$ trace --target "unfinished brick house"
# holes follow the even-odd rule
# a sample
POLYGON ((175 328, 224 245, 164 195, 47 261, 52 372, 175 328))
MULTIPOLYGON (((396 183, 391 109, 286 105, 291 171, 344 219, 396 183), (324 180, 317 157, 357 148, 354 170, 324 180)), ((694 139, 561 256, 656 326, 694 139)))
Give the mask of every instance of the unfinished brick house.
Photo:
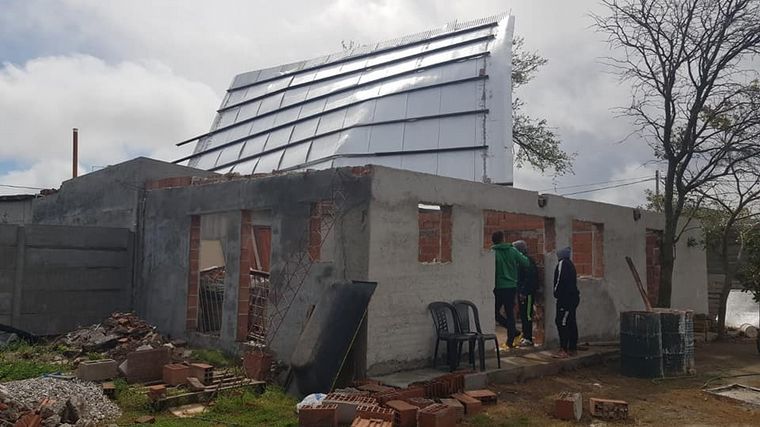
MULTIPOLYGON (((138 312, 170 334, 232 349, 250 337, 254 286, 244 272, 269 265, 269 297, 267 301, 266 329, 273 350, 286 361, 324 287, 337 280, 361 280, 379 283, 370 305, 366 323, 366 367, 373 374, 430 364, 435 334, 426 305, 435 300, 469 299, 479 305, 486 329, 493 330, 493 257, 489 250, 491 231, 504 230, 509 239, 524 239, 544 272, 551 272, 556 263, 555 248, 572 245, 577 262, 582 302, 577 315, 583 340, 615 340, 618 334, 618 312, 644 308, 624 258, 630 255, 640 272, 653 270, 647 236, 664 225, 662 216, 628 208, 407 171, 371 166, 227 180, 195 180, 195 184, 164 188, 150 186, 146 192, 144 218, 138 235, 142 236, 142 272, 135 299, 138 312), (199 330, 198 271, 203 269, 203 241, 221 240, 226 268, 217 330, 199 330), (251 255, 251 245, 258 246, 258 262, 251 255)), ((679 248, 674 287, 674 306, 707 312, 707 276, 704 250, 684 245, 679 248)), ((551 293, 551 274, 544 273, 542 311, 547 314, 537 321, 538 330, 545 330, 547 344, 556 341, 551 293)))

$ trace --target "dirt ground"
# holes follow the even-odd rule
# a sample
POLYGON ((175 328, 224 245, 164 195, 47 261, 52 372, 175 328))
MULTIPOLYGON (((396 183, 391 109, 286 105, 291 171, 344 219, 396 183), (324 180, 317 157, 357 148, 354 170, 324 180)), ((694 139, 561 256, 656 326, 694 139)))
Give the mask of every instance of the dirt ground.
POLYGON ((558 421, 552 415, 555 395, 563 391, 581 392, 584 400, 584 416, 577 425, 607 425, 603 421, 592 419, 589 414, 588 398, 593 397, 624 400, 629 402, 630 418, 621 424, 668 426, 707 426, 760 425, 760 408, 719 399, 702 391, 705 387, 709 388, 736 383, 760 388, 760 356, 753 341, 744 339, 710 343, 697 343, 696 354, 697 374, 692 377, 657 381, 624 377, 618 373, 618 362, 613 362, 607 365, 587 368, 522 383, 503 386, 492 386, 492 390, 499 392, 500 404, 488 407, 483 415, 469 419, 466 424, 471 426, 572 425, 576 423, 558 421), (741 377, 725 378, 733 375, 745 375, 741 377))

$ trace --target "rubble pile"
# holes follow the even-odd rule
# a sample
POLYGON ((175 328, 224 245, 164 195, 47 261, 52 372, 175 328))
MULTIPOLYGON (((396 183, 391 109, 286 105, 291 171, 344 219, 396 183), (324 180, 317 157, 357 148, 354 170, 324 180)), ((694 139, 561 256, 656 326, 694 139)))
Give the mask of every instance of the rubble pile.
POLYGON ((135 351, 139 348, 156 348, 163 345, 166 341, 156 330, 156 328, 138 317, 132 313, 114 313, 109 317, 99 324, 89 326, 70 332, 57 340, 55 344, 62 344, 69 348, 70 352, 67 356, 74 357, 90 352, 104 353, 109 357, 119 362, 125 360, 128 353, 135 351))
POLYGON ((26 425, 56 426, 67 425, 84 427, 102 425, 108 422, 116 420, 121 414, 120 409, 103 395, 101 387, 93 383, 87 382, 63 380, 52 378, 36 378, 27 380, 8 382, 0 386, 0 424, 8 424, 12 425, 20 421, 26 425))

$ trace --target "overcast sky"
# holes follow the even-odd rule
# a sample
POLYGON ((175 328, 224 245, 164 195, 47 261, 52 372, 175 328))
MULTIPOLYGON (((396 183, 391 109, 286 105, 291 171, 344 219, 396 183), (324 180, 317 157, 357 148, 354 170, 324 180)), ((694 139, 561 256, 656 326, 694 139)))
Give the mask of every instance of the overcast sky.
MULTIPOLYGON (((612 108, 630 103, 629 91, 598 62, 609 52, 601 36, 590 29, 589 11, 600 9, 597 0, 445 1, 416 0, 258 1, 187 1, 3 0, 0 9, 0 185, 56 187, 71 174, 71 127, 80 128, 80 167, 82 173, 140 155, 172 160, 183 154, 173 144, 206 131, 233 76, 246 71, 314 57, 340 50, 342 40, 369 43, 437 27, 453 20, 468 20, 511 10, 516 19, 516 34, 525 37, 528 49, 537 50, 549 61, 534 81, 519 94, 526 102, 528 111, 546 118, 556 127, 567 151, 576 153, 575 174, 554 180, 527 168, 515 170, 515 186, 542 191, 556 186, 559 194, 589 189, 579 184, 614 181, 600 186, 615 185, 619 180, 654 176, 651 149, 636 138, 623 139, 632 131, 628 119, 618 118, 612 108)), ((651 182, 573 196, 634 206, 643 203, 643 190, 654 186, 651 182)), ((0 195, 24 191, 0 186, 0 195)))

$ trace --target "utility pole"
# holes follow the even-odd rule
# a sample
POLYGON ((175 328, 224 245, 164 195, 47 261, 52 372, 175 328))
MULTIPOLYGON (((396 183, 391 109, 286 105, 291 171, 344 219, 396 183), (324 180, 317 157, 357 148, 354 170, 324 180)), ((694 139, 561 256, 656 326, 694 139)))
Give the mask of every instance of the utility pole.
POLYGON ((72 158, 72 178, 76 178, 78 175, 78 129, 73 127, 72 142, 73 153, 72 158))
POLYGON ((655 181, 655 186, 656 184, 655 191, 656 197, 659 197, 660 193, 660 177, 659 170, 656 170, 655 181))

